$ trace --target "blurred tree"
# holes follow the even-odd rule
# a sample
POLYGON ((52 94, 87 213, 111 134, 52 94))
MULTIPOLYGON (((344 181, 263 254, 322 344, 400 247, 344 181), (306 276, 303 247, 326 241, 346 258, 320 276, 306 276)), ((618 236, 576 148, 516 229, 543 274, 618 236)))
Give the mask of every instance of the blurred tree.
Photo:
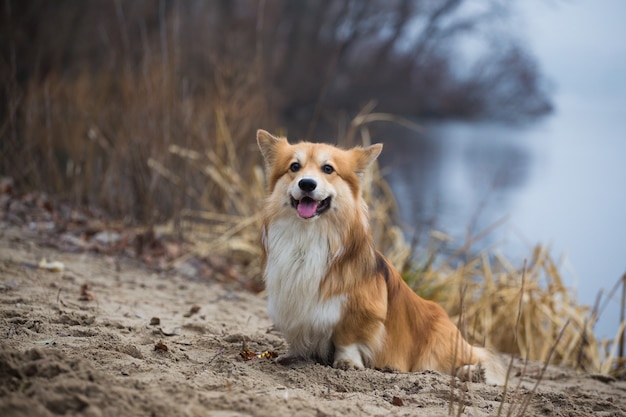
POLYGON ((126 71, 139 71, 147 59, 162 59, 164 65, 176 65, 176 76, 186 77, 193 87, 210 83, 214 71, 228 72, 228 65, 245 62, 250 69, 261 74, 269 103, 287 120, 306 125, 317 109, 328 115, 340 109, 354 111, 371 99, 378 100, 380 110, 420 117, 493 118, 511 120, 531 119, 549 112, 551 107, 545 83, 533 58, 508 30, 498 29, 506 21, 510 5, 499 0, 470 1, 466 0, 222 0, 216 1, 188 0, 133 1, 101 0, 86 2, 78 0, 5 0, 1 18, 3 28, 0 43, 4 58, 0 68, 5 89, 12 73, 18 84, 32 77, 43 78, 50 70, 68 76, 88 66, 95 72, 105 67, 126 71), (468 37, 482 43, 480 56, 468 57, 464 47, 468 37))

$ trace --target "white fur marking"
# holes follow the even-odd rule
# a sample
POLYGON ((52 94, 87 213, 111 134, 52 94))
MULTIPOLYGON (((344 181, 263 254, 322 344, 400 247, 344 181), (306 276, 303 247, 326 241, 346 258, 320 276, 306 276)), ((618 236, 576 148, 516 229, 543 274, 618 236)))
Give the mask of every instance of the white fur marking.
POLYGON ((324 301, 320 300, 320 285, 329 268, 332 257, 329 240, 328 229, 315 222, 305 222, 295 216, 290 216, 278 219, 268 225, 267 238, 267 250, 268 256, 265 274, 269 314, 275 324, 284 334, 291 347, 291 351, 302 356, 313 356, 328 357, 332 345, 332 332, 340 317, 345 296, 338 296, 324 301))
POLYGON ((356 369, 363 369, 364 365, 361 353, 364 347, 360 344, 352 344, 347 346, 337 347, 335 353, 335 358, 333 366, 338 367, 350 367, 356 369))

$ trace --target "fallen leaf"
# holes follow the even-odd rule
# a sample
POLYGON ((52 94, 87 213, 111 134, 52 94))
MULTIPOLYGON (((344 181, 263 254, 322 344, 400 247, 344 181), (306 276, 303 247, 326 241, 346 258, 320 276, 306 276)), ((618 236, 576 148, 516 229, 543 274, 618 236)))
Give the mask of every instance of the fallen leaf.
POLYGON ((194 305, 190 308, 189 312, 184 314, 184 317, 190 317, 200 311, 200 306, 196 305, 194 305))
POLYGON ((403 406, 404 404, 402 400, 398 397, 397 396, 393 396, 391 403, 396 406, 403 406))
POLYGON ((272 351, 255 352, 249 349, 248 347, 244 346, 242 350, 240 350, 240 355, 244 361, 248 361, 252 360, 256 358, 274 359, 279 356, 276 352, 272 351))
POLYGON ((256 358, 256 353, 248 348, 249 347, 245 347, 241 350, 240 351, 240 356, 242 357, 244 361, 248 361, 253 359, 256 358))
POLYGON ((163 351, 167 352, 169 350, 168 348, 165 344, 160 341, 156 343, 154 349, 156 351, 163 351))
POLYGON ((96 297, 94 293, 90 291, 89 290, 89 285, 87 284, 83 284, 81 285, 79 301, 92 301, 96 299, 96 297))
POLYGON ((265 351, 260 354, 260 357, 268 359, 274 359, 278 357, 278 355, 276 352, 272 351, 265 351))
POLYGON ((53 272, 61 272, 65 270, 65 265, 61 262, 56 261, 50 262, 48 262, 46 258, 43 258, 38 265, 39 268, 53 272))

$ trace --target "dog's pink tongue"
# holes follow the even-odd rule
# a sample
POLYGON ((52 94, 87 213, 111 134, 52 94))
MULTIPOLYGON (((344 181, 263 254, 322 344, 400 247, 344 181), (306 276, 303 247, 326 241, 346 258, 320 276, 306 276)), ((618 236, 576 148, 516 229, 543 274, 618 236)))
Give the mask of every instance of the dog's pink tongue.
POLYGON ((316 213, 318 202, 312 199, 308 198, 303 198, 299 203, 297 207, 297 211, 300 216, 304 218, 309 218, 313 217, 316 213))

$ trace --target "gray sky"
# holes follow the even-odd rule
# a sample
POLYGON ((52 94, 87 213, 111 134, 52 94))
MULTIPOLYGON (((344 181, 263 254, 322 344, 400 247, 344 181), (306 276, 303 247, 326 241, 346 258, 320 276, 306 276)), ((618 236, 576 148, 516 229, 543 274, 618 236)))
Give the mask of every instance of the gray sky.
POLYGON ((626 105, 626 0, 525 0, 517 3, 523 17, 524 32, 544 71, 555 82, 558 94, 592 97, 597 105, 626 105))

